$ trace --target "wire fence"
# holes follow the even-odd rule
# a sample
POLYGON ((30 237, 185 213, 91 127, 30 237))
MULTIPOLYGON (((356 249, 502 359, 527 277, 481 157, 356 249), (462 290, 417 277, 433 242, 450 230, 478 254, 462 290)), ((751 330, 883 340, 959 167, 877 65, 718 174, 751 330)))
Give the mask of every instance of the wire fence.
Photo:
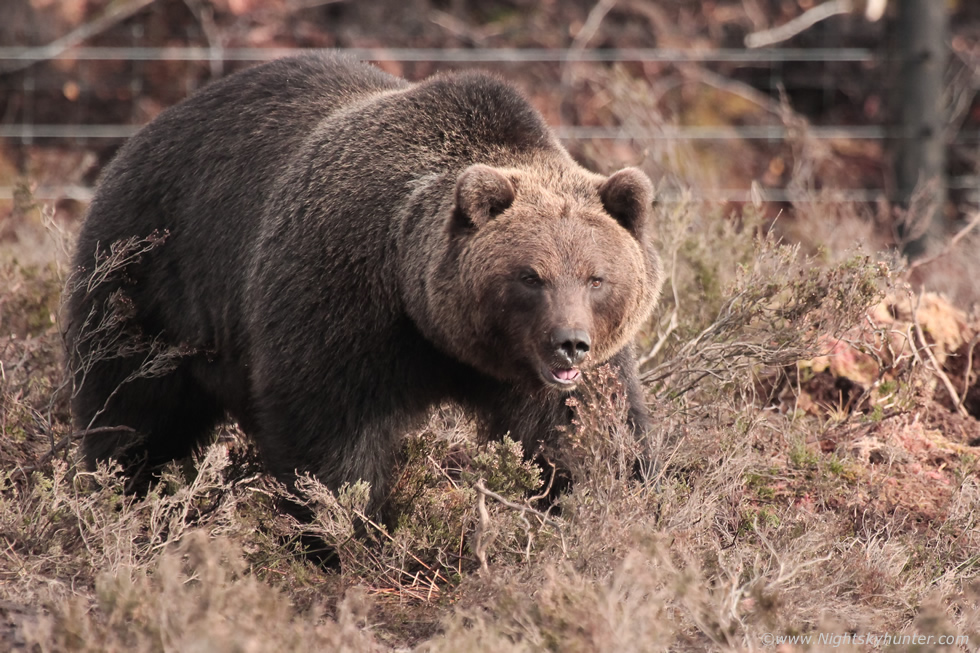
MULTIPOLYGON (((729 64, 769 68, 778 87, 781 64, 797 63, 881 63, 883 54, 867 48, 771 48, 749 49, 728 48, 707 50, 659 48, 591 49, 573 47, 564 49, 520 48, 355 48, 330 50, 364 61, 466 65, 551 63, 563 65, 585 63, 729 64)), ((50 47, 0 47, 0 72, 23 71, 21 92, 28 103, 39 90, 31 68, 37 64, 54 60, 72 62, 203 62, 218 63, 266 61, 311 50, 294 48, 143 47, 75 47, 68 49, 50 47)), ((756 141, 778 144, 789 136, 790 128, 783 124, 759 125, 665 125, 655 128, 589 126, 554 124, 558 137, 569 143, 586 141, 675 142, 756 141)), ((51 123, 24 120, 14 123, 0 123, 0 138, 24 146, 52 140, 80 147, 93 142, 119 142, 133 135, 142 125, 119 122, 105 124, 51 123)), ((733 202, 761 201, 778 202, 842 201, 869 202, 895 198, 884 182, 878 188, 823 188, 819 194, 784 188, 700 188, 695 194, 697 199, 733 202)), ((847 140, 886 143, 892 139, 909 137, 888 124, 866 125, 808 125, 806 138, 825 141, 847 140)), ((87 202, 95 189, 77 183, 36 187, 34 197, 47 201, 64 198, 87 202)), ((980 204, 980 176, 975 171, 947 179, 947 188, 961 193, 964 202, 980 204)), ((949 144, 975 150, 980 161, 980 129, 960 129, 950 136, 949 144)), ((11 199, 18 191, 17 187, 0 185, 0 199, 11 199)), ((663 200, 679 199, 681 194, 667 192, 663 200)))
MULTIPOLYGON (((622 49, 550 48, 344 48, 319 51, 340 52, 357 59, 371 61, 472 63, 588 62, 600 63, 637 62, 681 63, 686 62, 757 63, 800 62, 869 62, 877 58, 873 50, 860 48, 777 48, 752 50, 729 48, 698 50, 666 48, 626 48, 622 49)), ((310 49, 266 47, 260 48, 163 47, 78 47, 65 51, 43 47, 0 47, 0 62, 33 62, 57 59, 113 61, 208 61, 215 59, 230 61, 259 62, 316 50, 310 49)))

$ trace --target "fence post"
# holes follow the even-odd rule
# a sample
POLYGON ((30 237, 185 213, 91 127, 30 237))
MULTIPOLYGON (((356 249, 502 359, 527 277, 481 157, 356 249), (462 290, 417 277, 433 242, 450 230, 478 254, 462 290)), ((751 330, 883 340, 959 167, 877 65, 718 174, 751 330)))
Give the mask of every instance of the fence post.
POLYGON ((945 174, 946 148, 944 137, 946 110, 944 79, 948 55, 948 20, 946 3, 940 0, 898 0, 896 30, 892 42, 899 64, 896 102, 898 107, 896 153, 894 165, 895 183, 901 203, 908 208, 914 192, 923 193, 921 205, 929 211, 926 230, 923 234, 905 242, 904 252, 910 259, 919 257, 942 241, 946 232, 944 209, 947 195, 945 174))

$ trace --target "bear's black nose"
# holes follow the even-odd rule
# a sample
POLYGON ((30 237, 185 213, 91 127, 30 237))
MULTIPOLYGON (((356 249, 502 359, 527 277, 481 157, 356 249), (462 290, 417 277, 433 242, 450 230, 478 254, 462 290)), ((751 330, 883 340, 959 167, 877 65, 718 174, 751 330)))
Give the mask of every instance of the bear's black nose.
POLYGON ((559 328, 552 332, 551 342, 558 356, 558 360, 571 366, 576 366, 583 361, 590 349, 591 341, 588 332, 582 329, 570 328, 559 328))

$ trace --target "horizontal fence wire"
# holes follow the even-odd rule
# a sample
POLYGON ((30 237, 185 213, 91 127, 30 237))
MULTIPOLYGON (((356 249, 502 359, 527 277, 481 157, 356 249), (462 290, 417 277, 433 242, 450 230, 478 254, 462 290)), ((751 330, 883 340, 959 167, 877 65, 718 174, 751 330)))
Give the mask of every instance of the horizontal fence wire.
POLYGON ((369 61, 459 63, 604 62, 651 62, 674 63, 693 62, 748 63, 811 62, 870 62, 878 59, 872 50, 860 48, 776 48, 751 50, 730 48, 697 50, 689 49, 654 48, 594 49, 498 48, 351 48, 322 49, 300 48, 138 47, 77 47, 66 50, 41 46, 22 48, 0 46, 0 61, 30 62, 52 60, 133 61, 208 61, 215 60, 257 62, 308 52, 340 53, 357 59, 369 61))
MULTIPOLYGON (((0 47, 0 72, 13 62, 20 68, 48 60, 157 62, 172 61, 205 62, 259 62, 309 52, 337 53, 367 61, 456 63, 463 64, 496 63, 614 63, 618 62, 768 64, 796 62, 847 62, 870 63, 882 60, 880 55, 867 48, 811 48, 709 49, 637 48, 610 49, 480 48, 351 48, 321 49, 272 47, 238 48, 200 47, 76 47, 70 48, 42 47, 0 47)), ((667 125, 655 128, 555 125, 557 136, 566 141, 606 140, 627 141, 711 141, 744 140, 777 142, 802 132, 782 125, 667 125)), ((891 193, 884 189, 823 189, 817 192, 772 188, 768 189, 707 189, 693 195, 694 199, 725 202, 814 202, 837 201, 868 202, 890 199, 891 193)), ((141 124, 0 124, 0 137, 30 145, 36 139, 59 139, 77 142, 88 140, 124 140, 137 132, 141 124)), ((833 125, 805 127, 805 137, 820 140, 838 139, 880 141, 905 137, 898 130, 884 125, 833 125)), ((67 199, 88 202, 94 189, 82 186, 37 187, 32 194, 39 200, 67 199)), ((949 189, 972 191, 971 201, 980 201, 980 176, 963 176, 948 180, 949 189)), ((980 143, 980 130, 957 133, 953 143, 980 143)), ((659 197, 663 201, 678 201, 691 195, 666 191, 659 197)), ((0 199, 12 199, 18 191, 14 186, 0 186, 0 199)))
MULTIPOLYGON (((739 189, 719 189, 707 190, 699 193, 670 190, 657 193, 657 202, 674 203, 690 200, 716 202, 730 202, 747 203, 759 201, 763 202, 798 203, 855 202, 873 202, 884 198, 884 191, 872 189, 844 189, 817 191, 805 196, 798 191, 790 191, 785 189, 773 188, 754 191, 739 189)), ((89 203, 94 195, 94 188, 76 185, 65 186, 43 186, 32 190, 31 195, 35 200, 48 201, 65 199, 89 203)), ((12 187, 0 187, 0 199, 12 200, 17 189, 12 187)))
MULTIPOLYGON (((835 189, 827 188, 804 191, 776 188, 759 188, 755 190, 747 189, 709 189, 699 192, 668 189, 658 192, 657 201, 664 203, 675 203, 689 200, 715 202, 750 203, 758 202, 803 203, 875 202, 885 199, 890 199, 886 191, 879 189, 835 189)), ((95 188, 87 186, 70 184, 54 186, 42 186, 32 189, 30 194, 33 199, 41 201, 72 200, 87 203, 93 198, 95 188)), ((973 191, 975 195, 971 201, 980 201, 980 189, 976 176, 951 177, 947 182, 947 187, 953 190, 973 191)), ((20 189, 12 186, 0 186, 0 200, 13 200, 20 189)))
MULTIPOLYGON (((619 127, 553 126, 559 138, 570 140, 723 140, 731 139, 754 140, 779 140, 785 138, 791 130, 782 126, 722 126, 666 126, 654 129, 639 129, 619 127)), ((104 125, 16 124, 12 125, 0 125, 0 137, 25 139, 38 138, 83 139, 121 139, 130 137, 140 129, 141 125, 104 125)), ((887 129, 875 126, 839 127, 825 127, 816 126, 806 128, 806 135, 818 139, 832 139, 879 140, 888 137, 887 129)))
MULTIPOLYGON (((785 139, 791 134, 801 134, 801 128, 789 128, 779 125, 747 126, 720 125, 716 126, 664 126, 653 129, 595 126, 552 126, 559 138, 569 140, 767 140, 773 141, 785 139)), ((12 124, 0 126, 0 138, 30 140, 35 138, 50 139, 123 139, 131 137, 140 129, 142 125, 109 124, 105 125, 12 124)), ((901 134, 883 126, 808 126, 802 130, 808 138, 820 140, 882 140, 892 138, 902 138, 901 134)), ((962 132, 954 141, 958 143, 980 142, 980 131, 962 132)))

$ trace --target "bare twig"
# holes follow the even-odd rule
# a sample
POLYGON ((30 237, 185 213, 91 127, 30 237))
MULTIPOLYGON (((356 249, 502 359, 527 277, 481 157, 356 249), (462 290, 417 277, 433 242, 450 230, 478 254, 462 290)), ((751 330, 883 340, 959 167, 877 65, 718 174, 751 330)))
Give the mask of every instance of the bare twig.
POLYGON ((454 489, 458 488, 458 485, 454 479, 450 475, 431 454, 427 455, 427 459, 432 467, 432 468, 437 470, 447 479, 450 484, 454 489))
POLYGON ((541 500, 547 497, 551 490, 557 473, 557 468, 555 464, 549 460, 546 459, 547 464, 551 467, 551 473, 547 484, 541 492, 527 499, 529 503, 541 500))
POLYGON ((474 27, 468 23, 448 13, 438 10, 431 10, 430 15, 430 21, 468 44, 478 46, 484 45, 489 37, 499 35, 502 29, 500 25, 492 23, 474 27))
POLYGON ((965 366, 963 381, 963 390, 959 400, 959 405, 963 407, 970 388, 970 379, 972 372, 974 349, 980 339, 980 332, 971 339, 968 349, 966 368, 965 366))
POLYGON ((104 12, 93 20, 78 27, 62 37, 39 49, 40 53, 37 58, 13 62, 0 68, 0 73, 7 73, 16 72, 27 68, 41 61, 46 61, 56 58, 71 48, 108 29, 138 12, 153 3, 155 0, 129 0, 125 2, 115 2, 109 3, 104 12))
POLYGON ((21 467, 14 471, 11 476, 12 480, 26 479, 27 475, 41 468, 53 459, 59 452, 65 448, 72 442, 89 435, 118 432, 125 432, 134 433, 136 430, 128 426, 120 425, 118 426, 106 426, 90 428, 74 432, 65 436, 40 458, 35 465, 21 467))
POLYGON ((474 534, 474 552, 480 564, 481 572, 486 572, 489 570, 487 560, 486 550, 491 540, 489 533, 490 518, 486 505, 486 493, 480 492, 478 498, 477 506, 478 518, 474 534))
POLYGON ((931 256, 916 260, 909 264, 907 270, 911 271, 923 266, 929 264, 946 255, 956 247, 959 242, 971 231, 980 225, 980 212, 977 212, 970 220, 970 222, 957 232, 943 248, 942 250, 931 256))
POLYGON ((580 53, 585 49, 589 42, 595 35, 603 19, 615 5, 617 0, 598 0, 589 13, 584 24, 576 35, 561 64, 561 79, 560 83, 561 95, 564 98, 572 81, 572 68, 568 65, 570 61, 575 61, 580 53))
POLYGON ((201 0, 185 0, 185 4, 197 20, 208 42, 210 71, 212 78, 216 79, 222 76, 224 67, 222 52, 223 48, 221 34, 214 20, 213 8, 201 0))
POLYGON ((347 0, 291 0, 288 5, 290 10, 295 11, 306 9, 315 8, 346 1, 347 0))
POLYGON ((602 21, 608 13, 615 5, 618 0, 599 0, 590 11, 585 22, 576 35, 570 48, 571 51, 580 51, 584 49, 595 35, 600 27, 602 21))
MULTIPOLYGON (((437 578, 448 584, 449 580, 441 574, 438 569, 434 569, 423 561, 409 550, 405 545, 399 542, 388 533, 387 530, 370 518, 362 510, 354 510, 353 513, 366 524, 374 528, 376 532, 380 534, 433 575, 429 582, 434 582, 437 578)), ((404 574, 404 570, 397 570, 404 574)))
POLYGON ((658 340, 648 353, 639 360, 638 365, 641 366, 654 359, 663 347, 669 337, 678 326, 678 306, 675 302, 666 330, 659 336, 658 340))
POLYGON ((921 297, 912 308, 912 312, 913 324, 916 334, 932 365, 934 371, 937 376, 942 382, 950 396, 958 413, 965 418, 969 415, 960 401, 959 395, 949 378, 942 369, 926 340, 917 315, 918 305, 921 297))
MULTIPOLYGON (((486 488, 483 479, 479 479, 473 486, 478 493, 477 510, 478 518, 474 534, 473 550, 481 566, 481 573, 489 570, 487 559, 487 549, 494 539, 490 527, 490 517, 486 502, 487 497, 492 498, 506 507, 518 511, 530 535, 531 525, 527 518, 528 514, 533 515, 545 523, 555 527, 562 541, 562 550, 565 551, 565 544, 560 522, 543 512, 530 507, 513 502, 486 488)), ((525 557, 529 559, 530 555, 531 542, 529 537, 525 551, 525 557)))
POLYGON ((837 15, 852 13, 855 4, 850 0, 831 0, 808 10, 784 24, 774 28, 750 34, 745 37, 745 45, 749 48, 756 48, 768 46, 788 40, 808 29, 817 23, 837 15))
POLYGON ((785 110, 778 101, 773 99, 770 95, 761 92, 747 83, 732 79, 711 71, 700 65, 692 64, 677 65, 679 72, 685 77, 696 83, 700 83, 720 91, 734 95, 754 104, 771 113, 782 116, 785 110))
POLYGON ((653 481, 652 486, 656 488, 659 487, 665 476, 669 467, 684 441, 683 438, 679 438, 670 452, 663 460, 658 463, 659 468, 656 476, 653 481))
POLYGON ((481 479, 474 484, 474 489, 483 496, 489 497, 507 507, 525 514, 531 514, 536 516, 543 522, 560 529, 562 525, 560 522, 541 511, 526 505, 522 505, 511 501, 496 493, 486 488, 481 479))
POLYGON ((677 277, 676 273, 677 265, 677 247, 675 247, 672 256, 671 284, 674 306, 666 330, 659 336, 658 340, 648 353, 641 357, 638 363, 638 367, 641 367, 650 361, 654 359, 659 352, 663 347, 672 333, 678 327, 678 320, 679 300, 677 288, 677 277))

